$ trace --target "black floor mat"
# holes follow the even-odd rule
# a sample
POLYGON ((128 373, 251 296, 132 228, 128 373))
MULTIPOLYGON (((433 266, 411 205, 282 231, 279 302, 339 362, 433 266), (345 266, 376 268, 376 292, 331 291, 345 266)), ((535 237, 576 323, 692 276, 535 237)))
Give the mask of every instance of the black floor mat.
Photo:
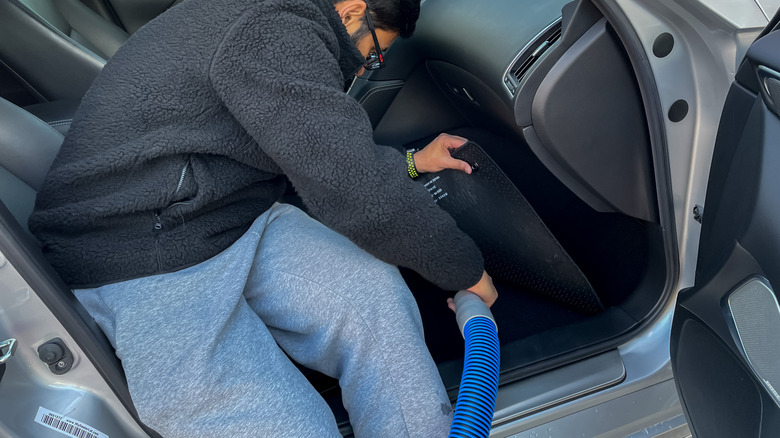
MULTIPOLYGON (((622 304, 634 290, 644 274, 647 265, 648 245, 647 223, 618 213, 603 213, 595 211, 577 197, 546 169, 522 139, 498 135, 484 129, 468 127, 449 131, 450 134, 461 136, 478 143, 491 158, 495 161, 533 207, 536 212, 588 279, 605 308, 622 304)), ((436 136, 432 136, 410 144, 407 148, 423 148, 436 136)))
POLYGON ((545 225, 525 198, 498 166, 477 144, 469 142, 453 153, 453 157, 463 160, 472 165, 473 171, 471 175, 455 170, 449 170, 423 175, 420 179, 439 206, 453 217, 461 230, 473 238, 481 250, 485 259, 485 268, 495 281, 501 281, 524 293, 531 293, 552 299, 578 311, 593 314, 603 311, 603 306, 587 279, 545 225))

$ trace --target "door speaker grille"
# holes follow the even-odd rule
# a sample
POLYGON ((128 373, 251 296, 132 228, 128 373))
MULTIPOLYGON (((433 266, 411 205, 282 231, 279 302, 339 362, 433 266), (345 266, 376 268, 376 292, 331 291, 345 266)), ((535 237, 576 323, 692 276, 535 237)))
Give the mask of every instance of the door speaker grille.
POLYGON ((762 95, 768 108, 776 114, 780 116, 780 73, 763 65, 759 65, 756 70, 760 80, 762 83, 762 95))
POLYGON ((772 77, 768 77, 765 79, 765 83, 768 96, 773 104, 774 108, 780 108, 780 81, 776 78, 772 77))
POLYGON ((780 407, 780 339, 780 308, 773 292, 763 280, 753 279, 744 284, 734 291, 728 298, 728 306, 736 333, 735 340, 753 372, 775 401, 780 407))

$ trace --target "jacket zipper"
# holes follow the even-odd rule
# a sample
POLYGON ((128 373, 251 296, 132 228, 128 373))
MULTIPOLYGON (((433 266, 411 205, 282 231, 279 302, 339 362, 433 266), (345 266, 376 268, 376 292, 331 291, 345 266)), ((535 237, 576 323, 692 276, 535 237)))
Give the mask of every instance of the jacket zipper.
POLYGON ((181 173, 179 181, 176 189, 174 193, 174 196, 178 194, 181 189, 190 165, 190 161, 189 158, 187 162, 181 171, 181 173))
MULTIPOLYGON (((190 164, 190 160, 188 159, 181 171, 179 180, 176 188, 173 194, 174 198, 180 191, 182 187, 188 171, 190 164)), ((154 230, 162 230, 163 228, 162 221, 160 216, 163 210, 159 210, 155 212, 156 223, 154 225, 154 230)), ((182 204, 187 202, 181 201, 170 205, 165 209, 167 209, 178 204, 182 204)))
POLYGON ((161 210, 160 212, 159 210, 155 212, 156 223, 154 225, 154 229, 159 231, 160 230, 163 228, 161 218, 160 219, 161 210))

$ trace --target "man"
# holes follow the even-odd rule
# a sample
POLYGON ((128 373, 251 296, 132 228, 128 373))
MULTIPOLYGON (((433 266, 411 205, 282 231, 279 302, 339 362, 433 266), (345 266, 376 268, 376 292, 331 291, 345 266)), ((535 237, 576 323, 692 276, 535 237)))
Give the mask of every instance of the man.
MULTIPOLYGON (((370 66, 397 36, 410 36, 419 12, 418 0, 368 0, 344 0, 333 4, 325 0, 187 0, 146 25, 108 63, 87 94, 37 200, 29 227, 44 245, 42 249, 110 339, 123 363, 131 395, 142 421, 166 437, 262 436, 339 437, 332 412, 289 359, 338 379, 356 437, 446 436, 451 418, 448 397, 425 346, 417 306, 394 265, 407 266, 447 290, 472 289, 491 305, 497 296, 475 245, 408 175, 405 157, 394 149, 373 144, 371 126, 361 106, 343 92, 343 84, 365 65, 370 66), (276 203, 289 180, 320 223, 292 206, 276 203)), ((449 151, 464 140, 443 135, 414 157, 419 172, 456 168, 469 172, 468 164, 450 158, 449 151)))

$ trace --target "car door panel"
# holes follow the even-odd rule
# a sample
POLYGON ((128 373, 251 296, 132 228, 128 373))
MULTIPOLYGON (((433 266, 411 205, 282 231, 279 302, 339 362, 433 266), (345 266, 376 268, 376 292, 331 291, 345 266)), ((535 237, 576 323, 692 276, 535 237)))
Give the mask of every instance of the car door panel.
POLYGON ((704 210, 695 286, 679 296, 672 331, 671 355, 678 389, 694 437, 772 437, 780 435, 780 372, 776 372, 780 358, 780 312, 774 288, 780 287, 780 197, 777 192, 780 182, 780 148, 777 143, 780 133, 780 119, 774 111, 780 102, 780 78, 774 79, 772 72, 780 71, 780 32, 770 32, 752 45, 726 101, 715 146, 704 210), (756 77, 759 83, 760 93, 754 91, 756 77), (750 83, 741 84, 742 78, 749 78, 750 83))

